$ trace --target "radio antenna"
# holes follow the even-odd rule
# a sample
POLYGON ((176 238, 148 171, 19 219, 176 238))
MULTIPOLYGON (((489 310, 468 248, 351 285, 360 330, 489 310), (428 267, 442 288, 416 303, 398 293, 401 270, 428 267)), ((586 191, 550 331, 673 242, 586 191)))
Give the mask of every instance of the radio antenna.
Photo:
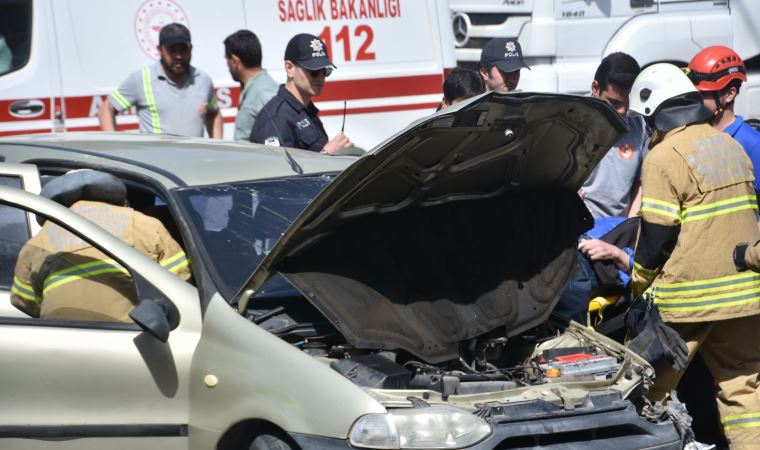
POLYGON ((344 132, 346 116, 346 110, 347 102, 348 101, 344 100, 344 106, 342 124, 341 129, 341 133, 343 133, 344 132))

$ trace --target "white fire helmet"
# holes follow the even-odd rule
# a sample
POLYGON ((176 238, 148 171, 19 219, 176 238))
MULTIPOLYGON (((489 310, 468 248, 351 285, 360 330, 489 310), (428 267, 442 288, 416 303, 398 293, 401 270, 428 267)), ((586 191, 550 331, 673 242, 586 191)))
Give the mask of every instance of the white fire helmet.
POLYGON ((639 115, 647 117, 652 116, 660 105, 670 99, 686 93, 698 91, 685 73, 675 65, 667 63, 660 63, 649 66, 636 77, 630 92, 629 105, 629 115, 639 115))

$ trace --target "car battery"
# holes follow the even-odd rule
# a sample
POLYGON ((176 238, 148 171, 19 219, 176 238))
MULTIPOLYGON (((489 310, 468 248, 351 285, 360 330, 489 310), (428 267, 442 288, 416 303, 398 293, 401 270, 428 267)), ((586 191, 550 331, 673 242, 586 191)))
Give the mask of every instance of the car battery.
POLYGON ((550 360, 545 366, 544 370, 548 377, 553 378, 559 377, 564 378, 573 378, 583 376, 590 376, 594 379, 606 379, 608 374, 616 372, 619 367, 617 359, 613 357, 604 355, 597 355, 586 353, 577 353, 567 355, 557 356, 550 360))

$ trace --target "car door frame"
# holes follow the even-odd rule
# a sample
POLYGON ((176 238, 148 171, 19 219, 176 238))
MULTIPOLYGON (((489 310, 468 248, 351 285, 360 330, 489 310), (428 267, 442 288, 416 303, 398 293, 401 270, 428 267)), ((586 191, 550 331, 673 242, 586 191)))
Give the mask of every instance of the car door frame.
POLYGON ((180 321, 165 344, 143 331, 137 325, 71 321, 51 321, 25 317, 0 317, 0 356, 4 360, 0 373, 6 393, 0 413, 0 447, 5 448, 146 448, 187 449, 188 439, 190 366, 200 335, 202 320, 197 289, 178 278, 141 253, 100 227, 59 204, 19 189, 0 186, 0 203, 42 215, 89 242, 116 260, 133 274, 140 301, 145 300, 143 293, 149 292, 153 301, 157 295, 173 303, 180 313, 180 321))

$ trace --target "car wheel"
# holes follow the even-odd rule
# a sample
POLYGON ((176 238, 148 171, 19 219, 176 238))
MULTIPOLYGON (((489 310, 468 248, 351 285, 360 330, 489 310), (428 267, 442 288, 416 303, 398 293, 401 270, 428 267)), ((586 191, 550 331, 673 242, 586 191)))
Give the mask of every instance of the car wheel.
POLYGON ((282 437, 275 434, 262 434, 255 437, 248 450, 298 450, 296 445, 292 445, 282 437))

